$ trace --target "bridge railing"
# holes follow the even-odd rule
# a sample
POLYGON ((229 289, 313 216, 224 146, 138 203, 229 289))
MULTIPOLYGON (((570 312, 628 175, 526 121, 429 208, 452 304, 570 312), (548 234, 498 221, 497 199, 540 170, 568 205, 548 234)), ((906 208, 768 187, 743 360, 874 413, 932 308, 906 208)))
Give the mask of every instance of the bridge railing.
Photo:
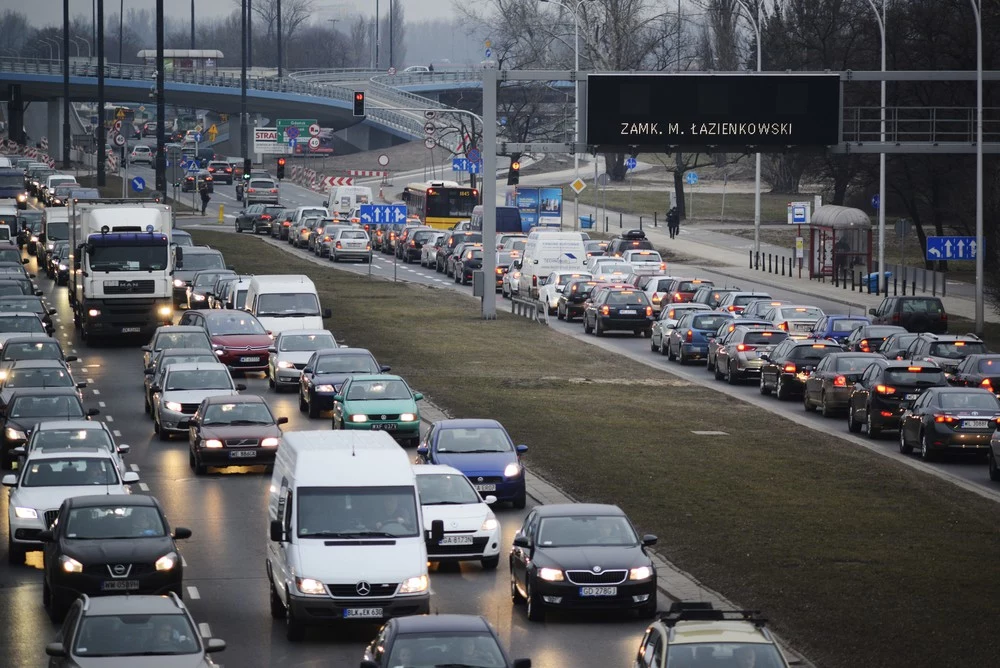
MULTIPOLYGON (((975 144, 977 129, 977 111, 975 107, 887 107, 885 111, 886 118, 885 129, 887 143, 952 143, 975 144)), ((881 135, 881 107, 844 107, 842 121, 843 141, 854 143, 879 143, 881 135)), ((983 107, 984 144, 1000 142, 1000 107, 983 107)))

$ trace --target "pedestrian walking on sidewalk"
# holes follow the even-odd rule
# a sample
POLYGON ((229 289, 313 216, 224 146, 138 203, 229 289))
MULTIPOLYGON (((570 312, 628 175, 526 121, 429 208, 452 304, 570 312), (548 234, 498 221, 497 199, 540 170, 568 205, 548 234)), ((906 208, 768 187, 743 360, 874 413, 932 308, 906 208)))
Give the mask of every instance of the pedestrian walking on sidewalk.
POLYGON ((203 183, 200 188, 200 192, 202 208, 201 213, 205 215, 210 200, 210 196, 207 184, 203 183))
POLYGON ((671 239, 675 238, 679 231, 679 215, 676 207, 671 207, 667 214, 667 219, 668 231, 671 239))

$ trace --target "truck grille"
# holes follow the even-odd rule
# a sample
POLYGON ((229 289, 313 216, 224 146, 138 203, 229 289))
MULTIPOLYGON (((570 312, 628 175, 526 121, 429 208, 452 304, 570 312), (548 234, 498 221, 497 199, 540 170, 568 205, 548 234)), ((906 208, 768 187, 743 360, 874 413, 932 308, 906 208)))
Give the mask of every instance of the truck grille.
POLYGON ((133 294, 152 294, 155 290, 155 280, 131 280, 133 281, 122 280, 118 281, 105 281, 104 286, 105 294, 110 295, 133 294))
POLYGON ((327 586, 330 592, 333 597, 368 598, 386 597, 395 595, 397 583, 369 583, 370 592, 366 595, 362 597, 358 592, 358 584, 328 584, 327 586))

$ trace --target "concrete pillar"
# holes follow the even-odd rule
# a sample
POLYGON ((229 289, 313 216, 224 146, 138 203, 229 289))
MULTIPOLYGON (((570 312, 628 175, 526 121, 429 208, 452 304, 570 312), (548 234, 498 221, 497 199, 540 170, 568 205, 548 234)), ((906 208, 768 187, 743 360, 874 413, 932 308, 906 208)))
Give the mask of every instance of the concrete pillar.
POLYGON ((56 99, 47 101, 47 132, 46 136, 48 143, 48 148, 47 152, 52 156, 60 156, 62 144, 62 107, 63 101, 61 97, 56 99))
POLYGON ((11 84, 9 87, 8 110, 7 115, 9 127, 8 134, 9 138, 17 143, 21 144, 25 144, 24 127, 24 107, 20 85, 11 84))

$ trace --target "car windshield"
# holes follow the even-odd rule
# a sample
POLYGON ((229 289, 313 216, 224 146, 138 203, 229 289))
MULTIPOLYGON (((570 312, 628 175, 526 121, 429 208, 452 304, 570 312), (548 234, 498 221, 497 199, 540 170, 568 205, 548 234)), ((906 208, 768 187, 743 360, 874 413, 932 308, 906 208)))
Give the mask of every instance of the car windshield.
POLYGON ((264 403, 258 403, 237 402, 221 404, 209 404, 206 408, 202 420, 202 425, 231 425, 242 424, 273 425, 275 421, 268 408, 264 403))
POLYGON ((917 366, 913 367, 896 367, 887 369, 885 373, 885 381, 891 384, 910 385, 945 385, 946 381, 943 370, 932 367, 926 367, 917 366))
POLYGON ((349 355, 328 355, 320 357, 316 365, 315 373, 319 374, 340 373, 378 373, 379 369, 373 358, 369 355, 351 354, 349 355))
POLYGON ((407 385, 401 380, 376 380, 368 381, 353 381, 348 388, 346 399, 358 401, 403 400, 412 399, 412 395, 407 385))
POLYGON ((157 335, 153 348, 155 350, 161 350, 171 348, 206 349, 211 351, 211 343, 206 333, 202 331, 193 331, 189 332, 162 332, 157 335))
POLYGON ((63 359, 61 350, 57 342, 53 341, 23 342, 9 342, 3 347, 2 356, 3 361, 46 359, 55 359, 59 360, 63 359))
POLYGON ((113 462, 110 458, 80 457, 61 457, 29 461, 26 467, 20 484, 25 487, 77 486, 93 485, 119 485, 119 478, 113 462))
POLYGON ((206 287, 213 286, 218 280, 221 275, 225 275, 221 272, 207 272, 205 273, 199 273, 195 278, 193 284, 196 287, 206 287))
POLYGON ((333 336, 329 334, 295 334, 282 336, 279 345, 279 352, 295 352, 313 351, 330 348, 337 348, 338 346, 333 336))
POLYGON ((688 668, 704 666, 733 666, 733 668, 783 668, 786 664, 775 647, 771 644, 757 643, 727 643, 694 643, 672 644, 668 645, 666 668, 688 668))
POLYGON ((52 387, 73 387, 73 380, 66 369, 54 368, 27 368, 25 369, 11 369, 3 383, 3 388, 52 387))
POLYGON ((408 668, 428 668, 439 666, 481 668, 501 668, 508 665, 493 636, 486 633, 469 633, 443 632, 442 633, 408 634, 397 635, 392 645, 386 665, 394 667, 401 666, 408 668))
POLYGON ((55 222, 49 221, 46 226, 46 235, 47 241, 52 242, 58 240, 69 240, 69 222, 55 222))
POLYGON ((698 280, 700 281, 679 281, 675 290, 678 292, 696 292, 700 287, 707 286, 712 286, 711 282, 698 280))
POLYGON ((811 345, 798 346, 789 352, 788 359, 805 364, 814 364, 819 362, 822 358, 831 353, 844 350, 840 346, 819 344, 809 344, 811 345))
POLYGON ((221 269, 225 269, 224 257, 219 253, 184 253, 183 260, 183 265, 182 269, 185 271, 193 271, 216 268, 221 269))
POLYGON ((867 325, 868 321, 864 319, 852 319, 842 318, 833 320, 831 330, 834 332, 850 332, 860 327, 867 325))
POLYGON ((33 292, 30 284, 26 281, 2 280, 0 283, 0 296, 13 295, 29 295, 33 292))
POLYGON ((27 316, 16 316, 0 315, 0 332, 45 333, 45 328, 39 318, 33 315, 27 316))
POLYGON ((213 336, 250 335, 266 335, 266 331, 256 318, 249 314, 244 315, 228 315, 208 320, 207 326, 210 333, 213 336))
POLYGON ((22 312, 45 313, 45 308, 40 298, 26 296, 23 298, 4 298, 0 299, 0 312, 22 312))
POLYGON ((817 320, 825 314, 821 309, 813 307, 784 307, 778 310, 782 318, 799 319, 807 319, 817 320))
POLYGON ((199 370, 174 370, 167 375, 165 386, 166 391, 187 390, 213 390, 217 389, 232 390, 233 386, 229 372, 225 369, 203 369, 199 370))
POLYGON ((725 323, 732 321, 732 318, 726 317, 722 315, 711 315, 707 314, 703 315, 698 314, 692 317, 691 325, 693 329, 716 331, 725 323))
MULTIPOLYGON (((73 654, 82 657, 103 657, 177 655, 196 654, 202 651, 195 631, 185 614, 158 614, 154 615, 85 615, 74 643, 73 654)), ((147 659, 139 659, 145 666, 147 659)))
POLYGON ((758 332, 752 331, 746 333, 743 338, 743 343, 753 345, 775 345, 785 340, 789 335, 785 332, 758 332))
POLYGON ((442 429, 437 436, 435 448, 439 452, 465 453, 509 452, 513 451, 512 443, 504 430, 494 427, 442 429))
POLYGON ((177 245, 190 247, 194 246, 193 239, 188 233, 184 233, 174 230, 172 236, 172 242, 177 245))
POLYGON ((206 353, 196 353, 184 355, 172 355, 160 358, 156 365, 162 368, 175 364, 184 363, 201 363, 205 362, 214 363, 219 359, 212 353, 204 352, 206 353))
POLYGON ((43 429, 36 432, 31 442, 32 448, 79 447, 99 447, 112 450, 112 443, 110 437, 103 428, 92 428, 90 429, 43 429))
POLYGON ((537 545, 541 547, 560 547, 593 545, 608 546, 633 546, 638 544, 638 539, 628 520, 623 516, 604 516, 543 517, 539 525, 537 545))
POLYGON ((276 293, 260 295, 257 299, 257 316, 262 317, 309 316, 316 316, 320 315, 319 301, 315 293, 276 293))
POLYGON ((33 396, 15 397, 7 412, 9 419, 19 419, 45 417, 56 417, 75 418, 84 416, 83 408, 77 396, 73 395, 58 395, 54 396, 33 396))
POLYGON ((659 253, 655 251, 643 251, 639 252, 631 252, 627 255, 630 262, 649 263, 661 263, 662 259, 659 253))
POLYGON ((922 314, 939 315, 944 312, 943 306, 939 300, 931 298, 910 298, 902 300, 902 313, 907 314, 913 313, 922 314))
POLYGON ((945 342, 933 343, 930 348, 930 355, 936 357, 959 360, 963 359, 967 356, 973 354, 982 354, 987 352, 985 344, 981 342, 963 341, 955 341, 953 342, 945 342))
POLYGON ((272 181, 260 180, 251 180, 249 186, 250 188, 257 189, 269 189, 277 187, 272 181))
POLYGON ((360 239, 362 240, 367 239, 367 235, 364 231, 358 230, 344 230, 339 233, 339 239, 360 239))
POLYGON ((154 506, 99 506, 75 508, 69 512, 65 528, 66 538, 80 540, 115 539, 128 539, 144 537, 165 537, 166 531, 161 516, 154 506))
POLYGON ((422 505, 446 505, 481 504, 483 500, 464 475, 458 474, 442 473, 440 474, 418 475, 417 480, 419 494, 422 505))
POLYGON ((838 356, 835 363, 835 371, 839 373, 862 373, 872 362, 872 355, 858 355, 854 356, 838 356))
POLYGON ((341 537, 345 538, 384 537, 406 537, 417 536, 419 528, 415 495, 412 487, 303 487, 298 490, 298 537, 341 537))

